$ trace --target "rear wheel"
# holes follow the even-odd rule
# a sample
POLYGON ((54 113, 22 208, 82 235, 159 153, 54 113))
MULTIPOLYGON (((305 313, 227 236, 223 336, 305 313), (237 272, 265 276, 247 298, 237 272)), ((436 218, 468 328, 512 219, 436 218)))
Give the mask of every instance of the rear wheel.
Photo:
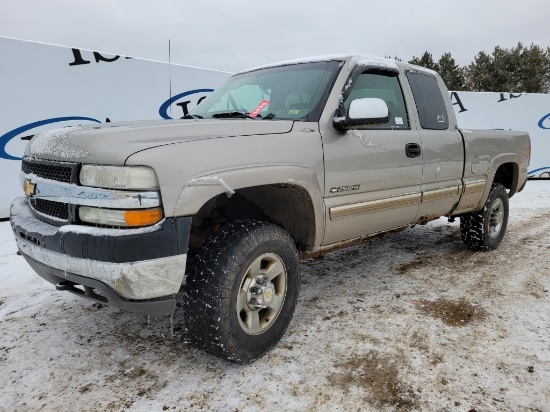
POLYGON ((488 198, 483 208, 479 211, 464 215, 460 217, 460 227, 462 240, 470 249, 478 251, 488 251, 496 249, 501 243, 506 231, 509 212, 508 195, 503 185, 499 183, 494 183, 491 188, 488 198))
POLYGON ((217 356, 239 363, 248 363, 262 356, 278 342, 284 334, 291 320, 297 301, 300 283, 300 268, 297 250, 291 237, 280 227, 260 221, 237 221, 228 224, 212 235, 205 243, 197 255, 193 271, 186 279, 184 298, 185 321, 192 342, 197 346, 217 356))

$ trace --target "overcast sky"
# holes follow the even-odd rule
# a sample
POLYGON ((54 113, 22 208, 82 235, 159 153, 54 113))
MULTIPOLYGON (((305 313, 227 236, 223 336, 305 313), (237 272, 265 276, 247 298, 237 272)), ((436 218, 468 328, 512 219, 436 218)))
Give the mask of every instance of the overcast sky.
POLYGON ((479 51, 492 52, 495 46, 510 48, 520 41, 526 45, 534 43, 545 48, 550 46, 550 0, 503 1, 499 0, 386 0, 380 1, 354 0, 278 1, 208 0, 191 1, 183 0, 5 0, 0 3, 0 36, 11 37, 163 61, 168 61, 168 38, 172 45, 172 63, 229 71, 235 71, 265 63, 312 55, 354 52, 384 56, 397 56, 405 61, 428 50, 437 59, 445 52, 450 52, 461 66, 470 63, 479 51))

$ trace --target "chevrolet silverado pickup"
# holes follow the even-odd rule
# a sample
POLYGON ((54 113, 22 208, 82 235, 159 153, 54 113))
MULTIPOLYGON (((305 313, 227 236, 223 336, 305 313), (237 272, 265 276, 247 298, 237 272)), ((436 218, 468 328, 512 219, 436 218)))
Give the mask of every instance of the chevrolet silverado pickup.
POLYGON ((11 223, 19 251, 38 274, 61 290, 136 313, 159 316, 173 314, 177 298, 183 299, 183 316, 189 338, 195 345, 215 355, 241 364, 261 357, 281 339, 289 324, 297 302, 300 285, 300 258, 316 255, 379 233, 424 223, 445 216, 450 220, 459 217, 462 240, 472 250, 489 251, 501 244, 508 223, 508 200, 525 185, 531 149, 527 132, 459 129, 445 85, 436 72, 397 61, 364 55, 334 55, 277 63, 240 72, 198 104, 190 114, 178 120, 88 125, 51 130, 34 136, 27 146, 22 163, 21 184, 25 194, 11 204, 11 223))

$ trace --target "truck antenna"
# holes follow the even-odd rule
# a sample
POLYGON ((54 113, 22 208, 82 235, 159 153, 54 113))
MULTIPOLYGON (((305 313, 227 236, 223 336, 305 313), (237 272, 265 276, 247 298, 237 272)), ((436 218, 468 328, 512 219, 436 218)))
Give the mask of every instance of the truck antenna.
MULTIPOLYGON (((169 78, 169 99, 170 103, 172 99, 172 87, 171 68, 171 39, 169 39, 168 44, 168 58, 169 78)), ((170 118, 172 118, 172 107, 171 103, 169 107, 170 113, 170 118)))

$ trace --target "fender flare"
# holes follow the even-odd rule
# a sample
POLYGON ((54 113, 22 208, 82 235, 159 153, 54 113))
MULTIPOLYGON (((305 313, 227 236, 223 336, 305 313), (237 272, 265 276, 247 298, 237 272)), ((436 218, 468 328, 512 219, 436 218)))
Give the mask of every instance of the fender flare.
POLYGON ((315 221, 315 244, 316 248, 324 235, 324 210, 322 193, 318 178, 314 171, 306 167, 298 165, 268 165, 245 168, 231 169, 191 178, 184 186, 174 207, 172 216, 193 216, 211 199, 224 193, 230 198, 238 189, 275 184, 284 184, 296 186, 307 192, 310 199, 315 221))
POLYGON ((525 180, 521 178, 521 170, 520 168, 521 160, 519 155, 514 153, 506 153, 494 157, 491 162, 488 170, 487 183, 480 201, 478 205, 478 210, 481 209, 487 200, 491 189, 492 184, 494 181, 496 173, 500 166, 506 163, 510 163, 514 165, 514 175, 511 187, 509 193, 509 197, 511 197, 518 191, 525 180))

